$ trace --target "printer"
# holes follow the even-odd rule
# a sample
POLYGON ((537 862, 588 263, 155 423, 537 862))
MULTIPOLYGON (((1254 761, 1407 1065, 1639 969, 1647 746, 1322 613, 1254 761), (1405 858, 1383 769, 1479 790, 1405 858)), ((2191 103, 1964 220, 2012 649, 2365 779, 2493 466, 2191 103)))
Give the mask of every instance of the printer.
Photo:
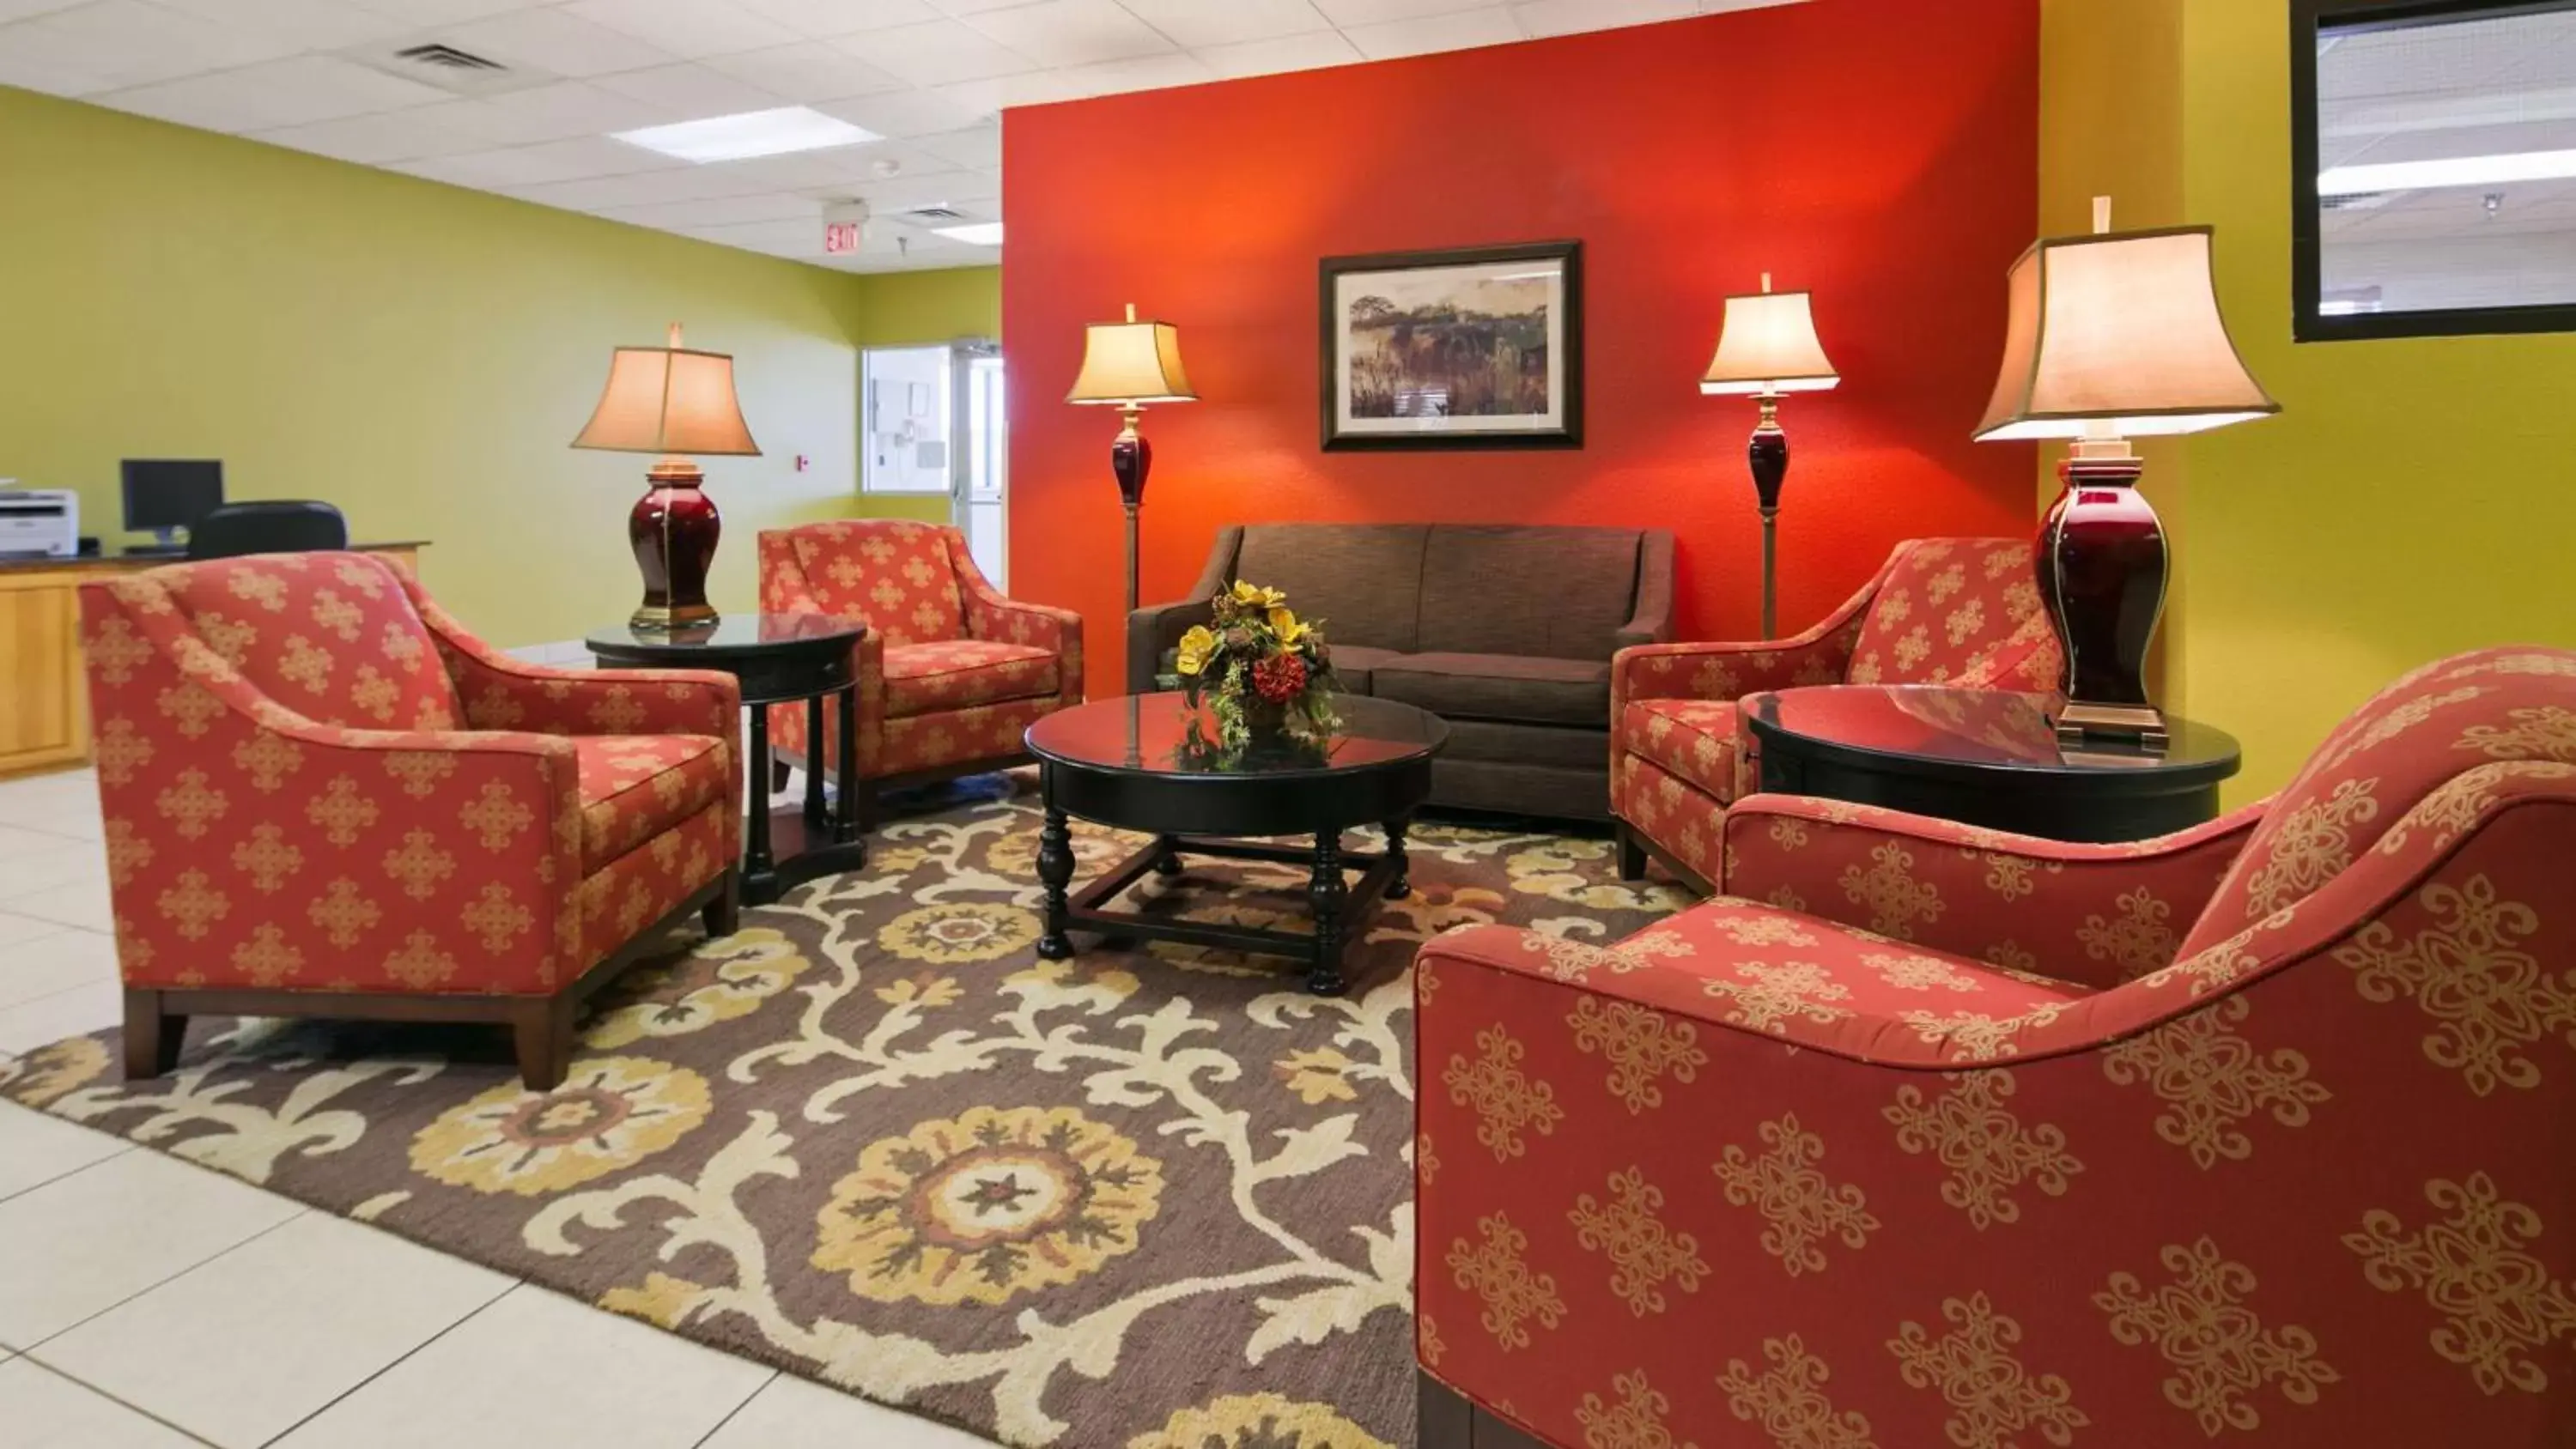
POLYGON ((0 479, 0 558, 73 558, 78 552, 79 527, 77 494, 69 490, 15 488, 14 480, 0 479))

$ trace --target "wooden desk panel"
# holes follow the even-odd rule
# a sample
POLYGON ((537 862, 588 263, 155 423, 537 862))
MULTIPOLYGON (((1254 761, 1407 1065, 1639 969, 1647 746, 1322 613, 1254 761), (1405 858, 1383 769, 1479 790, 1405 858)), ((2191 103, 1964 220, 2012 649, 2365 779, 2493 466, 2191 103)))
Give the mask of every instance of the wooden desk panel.
MULTIPOLYGON (((170 557, 131 558, 113 556, 12 562, 0 566, 0 777, 79 766, 90 758, 91 740, 79 640, 79 586, 88 580, 177 563, 170 557)), ((362 545, 359 550, 383 557, 407 573, 415 573, 419 541, 362 545)))

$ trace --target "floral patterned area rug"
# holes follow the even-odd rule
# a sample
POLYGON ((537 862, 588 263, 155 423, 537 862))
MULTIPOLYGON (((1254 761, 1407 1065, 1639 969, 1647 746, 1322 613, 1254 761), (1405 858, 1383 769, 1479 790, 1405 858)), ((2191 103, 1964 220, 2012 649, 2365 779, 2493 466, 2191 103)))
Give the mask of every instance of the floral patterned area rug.
MULTIPOLYGON (((1345 999, 1305 996, 1289 963, 1183 946, 1093 942, 1069 963, 1038 959, 1037 808, 1024 773, 973 782, 879 833, 868 869, 811 885, 718 943, 687 939, 602 993, 566 1084, 548 1095, 521 1089, 499 1031, 358 1024, 196 1021, 176 1074, 128 1086, 116 1080, 114 1033, 58 1043, 0 1067, 0 1094, 745 1356, 1017 1445, 1070 1449, 1374 1449, 1413 1441, 1410 958, 1419 942, 1453 925, 1504 920, 1598 942, 1624 937, 1681 903, 1669 888, 1619 885, 1607 841, 1424 824, 1413 837, 1415 892, 1370 919, 1345 999)), ((1147 908, 1269 925, 1297 920, 1306 880, 1289 867, 1194 859, 1176 884, 1147 883, 1147 908)), ((1141 841, 1077 825, 1083 873, 1098 872, 1141 841)))

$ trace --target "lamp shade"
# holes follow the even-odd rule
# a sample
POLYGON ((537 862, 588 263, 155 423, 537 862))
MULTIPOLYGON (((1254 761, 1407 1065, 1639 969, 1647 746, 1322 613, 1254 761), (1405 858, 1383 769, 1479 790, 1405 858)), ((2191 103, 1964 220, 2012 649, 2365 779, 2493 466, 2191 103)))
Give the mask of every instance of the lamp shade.
POLYGON ((1134 304, 1128 304, 1126 321, 1088 324, 1085 351, 1081 369, 1065 400, 1069 403, 1126 407, 1197 400, 1181 362, 1176 327, 1165 322, 1136 320, 1134 304))
POLYGON ((666 347, 619 347, 614 352, 608 382, 590 420, 571 445, 577 448, 681 455, 756 456, 760 453, 741 414, 734 383, 732 356, 680 347, 680 329, 674 324, 666 347))
POLYGON ((1772 293, 1766 292, 1728 297, 1718 349, 1700 386, 1704 394, 1756 395, 1832 389, 1840 381, 1815 332, 1809 292, 1772 293))
POLYGON ((2281 410, 2247 370, 2229 335, 2218 305, 2212 270, 2212 230, 2205 226, 2042 240, 2023 254, 2009 274, 2009 335, 1998 384, 1975 436, 1980 440, 2072 438, 2107 426, 2124 437, 2196 432, 2258 418, 2281 410))

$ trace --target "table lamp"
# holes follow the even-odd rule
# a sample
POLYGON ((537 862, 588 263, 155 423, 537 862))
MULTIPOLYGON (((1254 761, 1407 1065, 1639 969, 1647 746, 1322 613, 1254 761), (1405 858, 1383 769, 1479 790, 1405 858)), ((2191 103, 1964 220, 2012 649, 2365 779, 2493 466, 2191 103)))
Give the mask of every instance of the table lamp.
POLYGON ((1752 395, 1759 403, 1759 421, 1750 441, 1749 458, 1763 530, 1761 627, 1763 639, 1776 636, 1776 519, 1790 456, 1787 438, 1778 421, 1779 401, 1789 392, 1830 390, 1840 381, 1821 346, 1813 324, 1809 292, 1773 293, 1771 273, 1762 275, 1762 293, 1727 297, 1721 336, 1715 356, 1699 387, 1705 395, 1752 395))
POLYGON ((702 491, 703 473, 687 456, 759 456, 737 402, 731 355, 683 348, 681 325, 672 323, 665 346, 615 348, 606 387, 591 419, 571 445, 578 448, 658 454, 660 459, 648 470, 648 490, 630 512, 628 532, 645 587, 643 602, 630 619, 630 628, 663 633, 715 620, 718 612, 705 601, 705 580, 721 535, 718 510, 702 491))
POLYGON ((1139 512, 1153 452, 1137 429, 1145 405, 1198 400, 1181 365, 1176 326, 1158 321, 1138 321, 1134 304, 1129 303, 1124 321, 1088 324, 1084 363, 1065 401, 1072 404, 1116 406, 1121 410, 1124 426, 1112 446, 1112 462, 1125 514, 1125 605, 1131 614, 1139 605, 1138 562, 1139 512))
POLYGON ((2064 649, 2063 703, 2054 726, 2063 743, 2120 738, 2159 753, 2170 739, 2162 714, 2147 698, 2145 663, 2167 589, 2170 553, 2160 520, 2135 487, 2144 470, 2128 439, 2199 432, 2255 419, 2281 410, 2249 373, 2228 334, 2217 300, 2212 269, 2213 229, 2206 226, 2112 233, 2109 198, 2095 199, 2094 235, 2042 240, 2026 251, 2009 272, 2009 328, 1999 381, 1976 436, 1979 441, 2067 438, 2075 443, 2058 470, 2064 487, 2042 521, 2036 559, 2040 596, 2064 649))

